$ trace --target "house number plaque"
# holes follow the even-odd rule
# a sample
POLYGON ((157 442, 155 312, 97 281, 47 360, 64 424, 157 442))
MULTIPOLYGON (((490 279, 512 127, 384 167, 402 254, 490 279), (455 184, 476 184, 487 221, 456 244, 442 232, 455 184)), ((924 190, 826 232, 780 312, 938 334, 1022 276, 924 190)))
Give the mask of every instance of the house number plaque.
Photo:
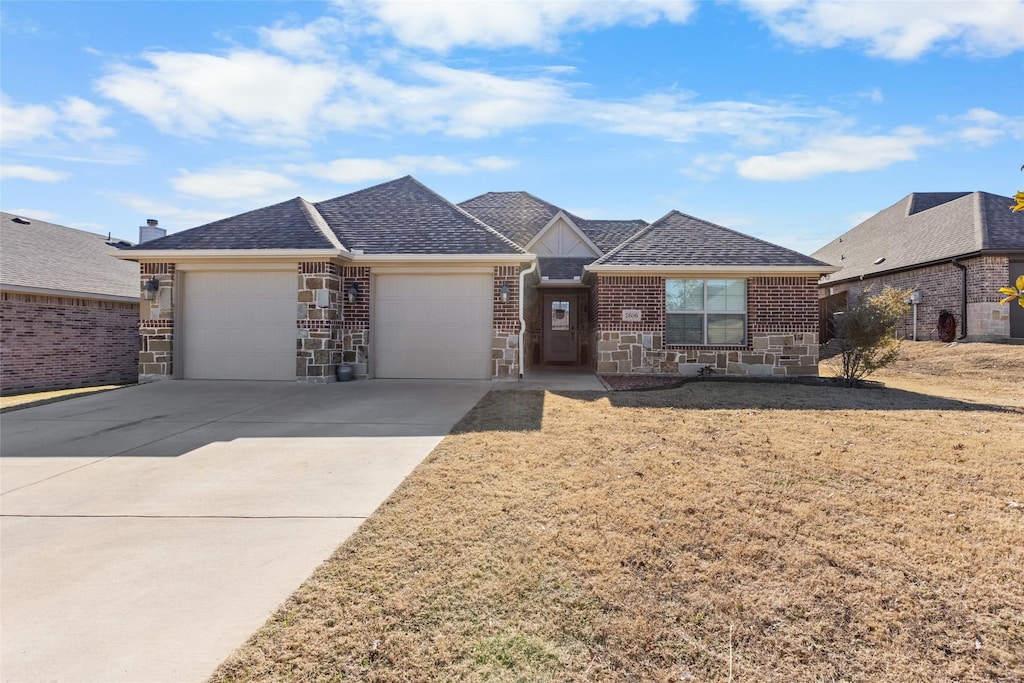
POLYGON ((621 318, 623 322, 642 322, 642 310, 636 309, 623 309, 621 313, 621 318))

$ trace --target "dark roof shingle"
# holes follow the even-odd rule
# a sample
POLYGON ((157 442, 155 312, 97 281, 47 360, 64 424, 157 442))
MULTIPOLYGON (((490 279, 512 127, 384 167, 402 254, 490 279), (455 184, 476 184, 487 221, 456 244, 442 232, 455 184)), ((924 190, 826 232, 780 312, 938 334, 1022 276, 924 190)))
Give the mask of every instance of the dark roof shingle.
POLYGON ((307 204, 302 198, 298 197, 284 202, 223 219, 143 243, 128 250, 161 250, 224 249, 238 250, 279 249, 331 249, 335 247, 312 221, 306 209, 307 204))
POLYGON ((912 267, 985 251, 1024 251, 1024 214, 1011 212, 1010 207, 1014 202, 1008 197, 983 192, 959 193, 914 193, 876 214, 814 252, 814 257, 838 266, 840 270, 823 278, 822 283, 830 283, 912 267))
POLYGON ((99 295, 138 298, 140 285, 138 264, 131 262, 120 261, 112 256, 120 250, 109 244, 107 237, 31 218, 24 218, 5 212, 0 215, 0 285, 26 287, 99 295))
POLYGON ((316 208, 346 248, 370 254, 505 254, 525 253, 521 248, 488 225, 445 199, 410 176, 402 178, 315 204, 316 208))
POLYGON ((607 252, 646 226, 646 220, 592 220, 584 219, 572 213, 523 191, 508 192, 489 192, 460 203, 459 206, 497 230, 523 248, 561 211, 603 252, 607 252))
POLYGON ((794 251, 676 211, 672 211, 597 261, 595 265, 680 268, 701 266, 744 267, 828 267, 826 264, 794 251))

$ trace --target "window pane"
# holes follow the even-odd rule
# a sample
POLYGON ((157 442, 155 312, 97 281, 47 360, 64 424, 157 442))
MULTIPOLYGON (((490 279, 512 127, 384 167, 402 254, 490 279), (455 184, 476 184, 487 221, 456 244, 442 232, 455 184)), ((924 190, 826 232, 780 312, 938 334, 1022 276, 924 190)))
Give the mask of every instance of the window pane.
POLYGON ((569 301, 551 301, 551 330, 556 331, 560 331, 569 330, 570 317, 569 315, 570 305, 569 301))
POLYGON ((719 311, 745 311, 745 280, 739 279, 737 280, 709 280, 707 284, 708 293, 707 298, 708 310, 719 311))
POLYGON ((742 344, 745 336, 745 316, 732 314, 708 314, 707 318, 708 334, 708 344, 742 344))
POLYGON ((667 344, 703 344, 703 314, 673 314, 666 316, 666 330, 667 344))
POLYGON ((699 279, 668 279, 666 283, 666 311, 703 311, 703 289, 704 281, 699 279))

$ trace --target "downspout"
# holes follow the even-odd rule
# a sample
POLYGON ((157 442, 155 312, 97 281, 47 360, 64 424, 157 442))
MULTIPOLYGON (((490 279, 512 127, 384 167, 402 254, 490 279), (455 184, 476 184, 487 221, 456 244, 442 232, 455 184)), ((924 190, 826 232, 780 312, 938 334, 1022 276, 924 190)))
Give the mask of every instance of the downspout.
POLYGON ((961 303, 961 333, 958 339, 963 340, 967 335, 967 268, 963 265, 954 257, 951 262, 955 266, 960 269, 962 274, 961 303))
POLYGON ((522 380, 524 376, 524 364, 523 349, 526 325, 524 308, 525 304, 525 276, 535 271, 537 267, 538 263, 535 258, 529 268, 520 272, 519 285, 519 317, 520 327, 518 349, 519 372, 518 375, 519 380, 522 380))

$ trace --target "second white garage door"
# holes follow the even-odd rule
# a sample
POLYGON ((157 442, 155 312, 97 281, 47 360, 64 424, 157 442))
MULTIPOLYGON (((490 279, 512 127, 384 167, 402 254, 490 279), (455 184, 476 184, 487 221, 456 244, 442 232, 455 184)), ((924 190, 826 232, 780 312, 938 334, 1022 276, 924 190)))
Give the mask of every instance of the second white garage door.
POLYGON ((429 275, 414 274, 377 275, 374 284, 374 328, 371 340, 374 350, 375 377, 382 378, 490 379, 491 374, 492 300, 492 278, 490 274, 429 275))
POLYGON ((262 271, 258 272, 197 272, 186 272, 182 306, 183 377, 193 379, 227 379, 294 380, 296 376, 296 340, 297 282, 295 272, 262 271))

